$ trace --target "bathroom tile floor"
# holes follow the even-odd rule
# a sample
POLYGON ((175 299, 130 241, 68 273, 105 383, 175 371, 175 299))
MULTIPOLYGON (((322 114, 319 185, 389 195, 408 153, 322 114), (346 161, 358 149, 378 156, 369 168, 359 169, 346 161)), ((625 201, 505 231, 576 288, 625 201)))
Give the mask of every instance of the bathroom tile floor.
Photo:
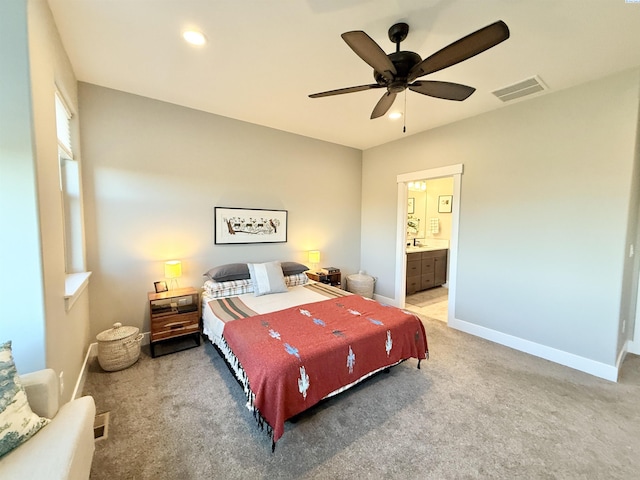
POLYGON ((422 291, 406 297, 405 308, 410 311, 445 322, 447 322, 448 304, 448 289, 444 287, 438 287, 422 291))

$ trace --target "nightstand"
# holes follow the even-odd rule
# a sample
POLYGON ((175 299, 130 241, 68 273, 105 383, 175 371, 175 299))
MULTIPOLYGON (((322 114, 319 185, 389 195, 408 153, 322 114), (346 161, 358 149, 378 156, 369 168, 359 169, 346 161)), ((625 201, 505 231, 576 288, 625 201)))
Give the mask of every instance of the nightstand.
POLYGON ((335 272, 328 274, 321 272, 315 272, 309 271, 305 272, 308 278, 315 281, 333 286, 341 289, 341 274, 340 270, 335 271, 335 272))
POLYGON ((148 292, 150 319, 150 349, 152 358, 156 356, 155 348, 157 343, 167 340, 191 336, 195 342, 194 347, 200 345, 200 296, 198 290, 192 287, 185 287, 158 293, 148 292))

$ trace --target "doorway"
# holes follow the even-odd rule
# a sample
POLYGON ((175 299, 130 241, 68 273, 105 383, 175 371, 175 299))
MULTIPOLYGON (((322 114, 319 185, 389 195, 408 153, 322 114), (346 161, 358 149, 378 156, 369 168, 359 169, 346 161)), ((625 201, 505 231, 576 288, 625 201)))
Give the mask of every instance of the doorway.
POLYGON ((406 307, 406 285, 407 251, 406 247, 407 233, 407 222, 409 211, 409 183, 449 177, 453 179, 453 195, 452 193, 450 236, 448 247, 447 266, 447 290, 435 289, 431 292, 424 294, 423 304, 427 307, 432 309, 437 318, 447 322, 455 318, 455 303, 458 237, 461 177, 463 170, 463 164, 449 166, 397 175, 398 190, 396 248, 396 289, 395 296, 401 309, 406 307))

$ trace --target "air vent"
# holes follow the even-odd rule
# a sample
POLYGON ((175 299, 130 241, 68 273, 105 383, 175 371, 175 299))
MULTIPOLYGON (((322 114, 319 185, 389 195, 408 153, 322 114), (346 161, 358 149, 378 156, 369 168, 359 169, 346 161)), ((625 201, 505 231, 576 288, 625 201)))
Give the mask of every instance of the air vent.
POLYGON ((101 414, 96 415, 94 422, 94 440, 96 441, 108 439, 109 421, 110 412, 106 412, 101 414))
POLYGON ((535 76, 528 79, 492 92, 494 95, 504 102, 506 102, 529 95, 545 90, 547 88, 538 76, 535 76))

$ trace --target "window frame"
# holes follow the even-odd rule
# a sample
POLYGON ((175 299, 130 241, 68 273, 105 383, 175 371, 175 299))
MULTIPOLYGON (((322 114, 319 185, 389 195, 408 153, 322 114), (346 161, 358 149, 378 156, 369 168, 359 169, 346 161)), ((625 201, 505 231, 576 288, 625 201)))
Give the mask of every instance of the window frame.
POLYGON ((84 228, 84 216, 82 187, 81 162, 74 147, 78 125, 73 123, 77 118, 63 94, 56 87, 55 97, 56 134, 60 198, 62 210, 65 276, 65 297, 66 309, 69 310, 80 294, 86 288, 91 272, 86 272, 86 250, 84 228))

